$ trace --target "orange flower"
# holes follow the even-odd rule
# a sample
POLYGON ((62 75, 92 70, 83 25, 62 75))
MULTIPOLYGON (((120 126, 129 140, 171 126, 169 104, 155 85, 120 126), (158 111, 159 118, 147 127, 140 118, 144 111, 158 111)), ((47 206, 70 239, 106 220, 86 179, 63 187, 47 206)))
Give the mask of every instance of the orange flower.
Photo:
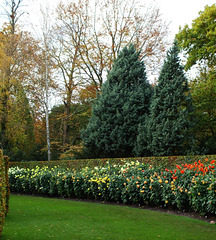
POLYGON ((181 167, 178 165, 175 166, 180 170, 181 170, 181 167))
POLYGON ((186 172, 183 170, 179 171, 183 174, 186 172))

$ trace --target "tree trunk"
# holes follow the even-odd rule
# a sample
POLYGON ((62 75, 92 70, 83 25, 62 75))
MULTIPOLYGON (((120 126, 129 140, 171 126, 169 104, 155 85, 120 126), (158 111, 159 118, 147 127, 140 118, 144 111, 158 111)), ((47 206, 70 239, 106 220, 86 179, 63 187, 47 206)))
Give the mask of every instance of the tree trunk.
POLYGON ((68 102, 64 101, 65 109, 65 113, 63 125, 63 144, 65 144, 69 143, 68 137, 69 133, 68 119, 70 115, 70 111, 71 103, 67 101, 68 102))

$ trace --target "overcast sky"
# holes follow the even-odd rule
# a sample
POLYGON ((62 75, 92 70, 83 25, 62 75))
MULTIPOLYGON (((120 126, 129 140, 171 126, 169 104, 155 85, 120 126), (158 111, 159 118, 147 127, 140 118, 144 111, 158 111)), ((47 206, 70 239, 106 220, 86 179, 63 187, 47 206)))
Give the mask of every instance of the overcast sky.
MULTIPOLYGON (((179 27, 179 26, 183 26, 182 27, 186 24, 190 25, 194 19, 198 17, 199 11, 203 11, 205 6, 207 5, 211 6, 211 5, 216 3, 216 1, 214 0, 140 0, 140 2, 149 2, 155 4, 160 8, 162 15, 165 20, 170 23, 170 41, 173 41, 175 34, 178 33, 179 27)), ((26 2, 29 6, 24 8, 27 9, 32 9, 29 11, 34 11, 34 15, 37 15, 37 11, 40 11, 39 5, 41 4, 45 4, 46 0, 23 0, 23 6, 26 2)), ((47 0, 48 4, 52 6, 56 5, 61 0, 47 0)), ((1 25, 4 19, 5 22, 5 20, 4 16, 0 15, 0 23, 1 25)), ((2 5, 3 4, 5 0, 0 0, 0 5, 2 5)), ((71 0, 64 0, 65 2, 69 2, 71 0)), ((2 13, 2 9, 1 8, 0 13, 1 14, 2 13)))

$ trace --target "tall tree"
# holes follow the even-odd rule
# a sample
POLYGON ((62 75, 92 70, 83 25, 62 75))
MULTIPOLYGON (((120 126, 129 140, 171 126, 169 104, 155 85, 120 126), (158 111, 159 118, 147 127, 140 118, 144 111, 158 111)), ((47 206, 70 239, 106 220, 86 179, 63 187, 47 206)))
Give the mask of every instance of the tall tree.
POLYGON ((94 1, 88 0, 79 0, 77 6, 75 3, 63 4, 61 3, 58 7, 58 13, 60 17, 60 21, 63 27, 64 36, 68 39, 72 38, 71 47, 76 44, 78 51, 81 62, 79 66, 85 74, 86 80, 93 81, 98 90, 100 89, 105 79, 106 79, 107 71, 110 70, 113 62, 117 57, 120 51, 123 47, 133 43, 140 52, 140 57, 146 61, 149 68, 148 71, 152 71, 159 66, 159 63, 165 51, 167 44, 164 37, 168 34, 167 29, 167 25, 162 19, 158 8, 145 4, 141 5, 139 0, 98 0, 94 1), (79 22, 74 20, 79 19, 79 22))
POLYGON ((102 92, 98 97, 94 104, 91 118, 87 127, 83 132, 83 141, 87 151, 91 155, 95 157, 128 157, 133 155, 134 147, 138 131, 138 126, 145 118, 149 111, 149 107, 151 94, 151 87, 147 80, 146 76, 144 63, 139 60, 140 54, 136 49, 134 45, 130 45, 128 48, 126 47, 121 51, 113 66, 112 70, 109 72, 107 81, 104 84, 102 88, 102 92))
POLYGON ((79 50, 82 49, 81 39, 85 37, 85 33, 87 28, 86 26, 88 23, 88 16, 87 12, 88 6, 88 1, 84 0, 80 0, 76 3, 72 3, 72 2, 65 6, 61 1, 57 9, 58 17, 54 28, 53 43, 54 41, 53 50, 53 57, 56 67, 60 72, 62 81, 61 86, 61 94, 63 97, 63 101, 65 108, 64 115, 62 115, 63 123, 63 144, 69 144, 70 120, 72 116, 73 119, 74 112, 71 112, 72 108, 72 104, 76 101, 76 92, 77 88, 83 84, 82 77, 82 72, 80 67, 81 61, 79 50))
POLYGON ((5 147, 5 151, 10 157, 11 161, 31 160, 31 154, 34 148, 35 141, 34 140, 34 128, 31 107, 30 109, 29 101, 22 86, 21 85, 13 92, 13 96, 14 97, 10 96, 8 104, 8 117, 6 126, 6 130, 7 146, 5 147))
POLYGON ((192 144, 190 130, 191 132, 191 115, 192 111, 191 98, 189 91, 188 83, 184 73, 183 68, 180 64, 180 59, 178 55, 179 51, 176 41, 172 48, 168 51, 167 56, 159 76, 158 83, 155 88, 150 109, 150 114, 146 122, 146 126, 142 128, 145 131, 141 132, 138 138, 138 143, 145 143, 147 144, 139 147, 139 152, 141 155, 147 151, 148 151, 155 156, 168 155, 172 155, 186 154, 186 150, 191 150, 187 148, 193 145, 192 144))
POLYGON ((198 70, 197 77, 191 82, 192 94, 195 107, 195 112, 197 119, 195 129, 200 151, 200 153, 213 153, 215 148, 215 105, 216 67, 216 47, 215 49, 216 41, 216 3, 211 6, 206 6, 204 10, 199 12, 199 16, 192 21, 192 26, 190 27, 187 25, 176 35, 181 49, 185 52, 187 61, 186 66, 186 70, 195 65, 198 70))
POLYGON ((211 6, 206 6, 204 10, 199 12, 199 17, 193 20, 191 29, 187 24, 182 30, 181 28, 177 35, 177 39, 181 48, 186 51, 186 55, 187 59, 186 69, 188 69, 195 64, 200 61, 206 63, 209 67, 216 66, 216 47, 215 49, 216 41, 216 20, 215 22, 216 16, 216 3, 211 6))
POLYGON ((4 7, 6 15, 7 15, 11 28, 12 33, 13 35, 16 31, 17 23, 20 18, 24 13, 25 12, 21 10, 21 8, 23 0, 5 0, 5 7, 4 7))
POLYGON ((216 146, 216 71, 214 68, 210 69, 203 68, 200 72, 199 76, 196 77, 191 83, 191 93, 193 100, 195 111, 195 115, 197 120, 194 129, 198 143, 200 154, 214 154, 216 146))

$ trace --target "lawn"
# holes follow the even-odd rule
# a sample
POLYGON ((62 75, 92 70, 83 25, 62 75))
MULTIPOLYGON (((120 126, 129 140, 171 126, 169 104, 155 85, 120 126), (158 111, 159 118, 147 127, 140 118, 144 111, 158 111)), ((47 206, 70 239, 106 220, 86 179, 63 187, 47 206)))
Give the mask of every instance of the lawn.
POLYGON ((216 239, 216 225, 212 225, 206 222, 179 216, 128 207, 84 202, 72 201, 29 196, 25 196, 11 195, 10 204, 10 211, 5 222, 1 240, 41 240, 45 239, 66 240, 88 240, 92 239, 115 240, 131 239, 148 240, 160 239, 169 240, 203 240, 216 239))

